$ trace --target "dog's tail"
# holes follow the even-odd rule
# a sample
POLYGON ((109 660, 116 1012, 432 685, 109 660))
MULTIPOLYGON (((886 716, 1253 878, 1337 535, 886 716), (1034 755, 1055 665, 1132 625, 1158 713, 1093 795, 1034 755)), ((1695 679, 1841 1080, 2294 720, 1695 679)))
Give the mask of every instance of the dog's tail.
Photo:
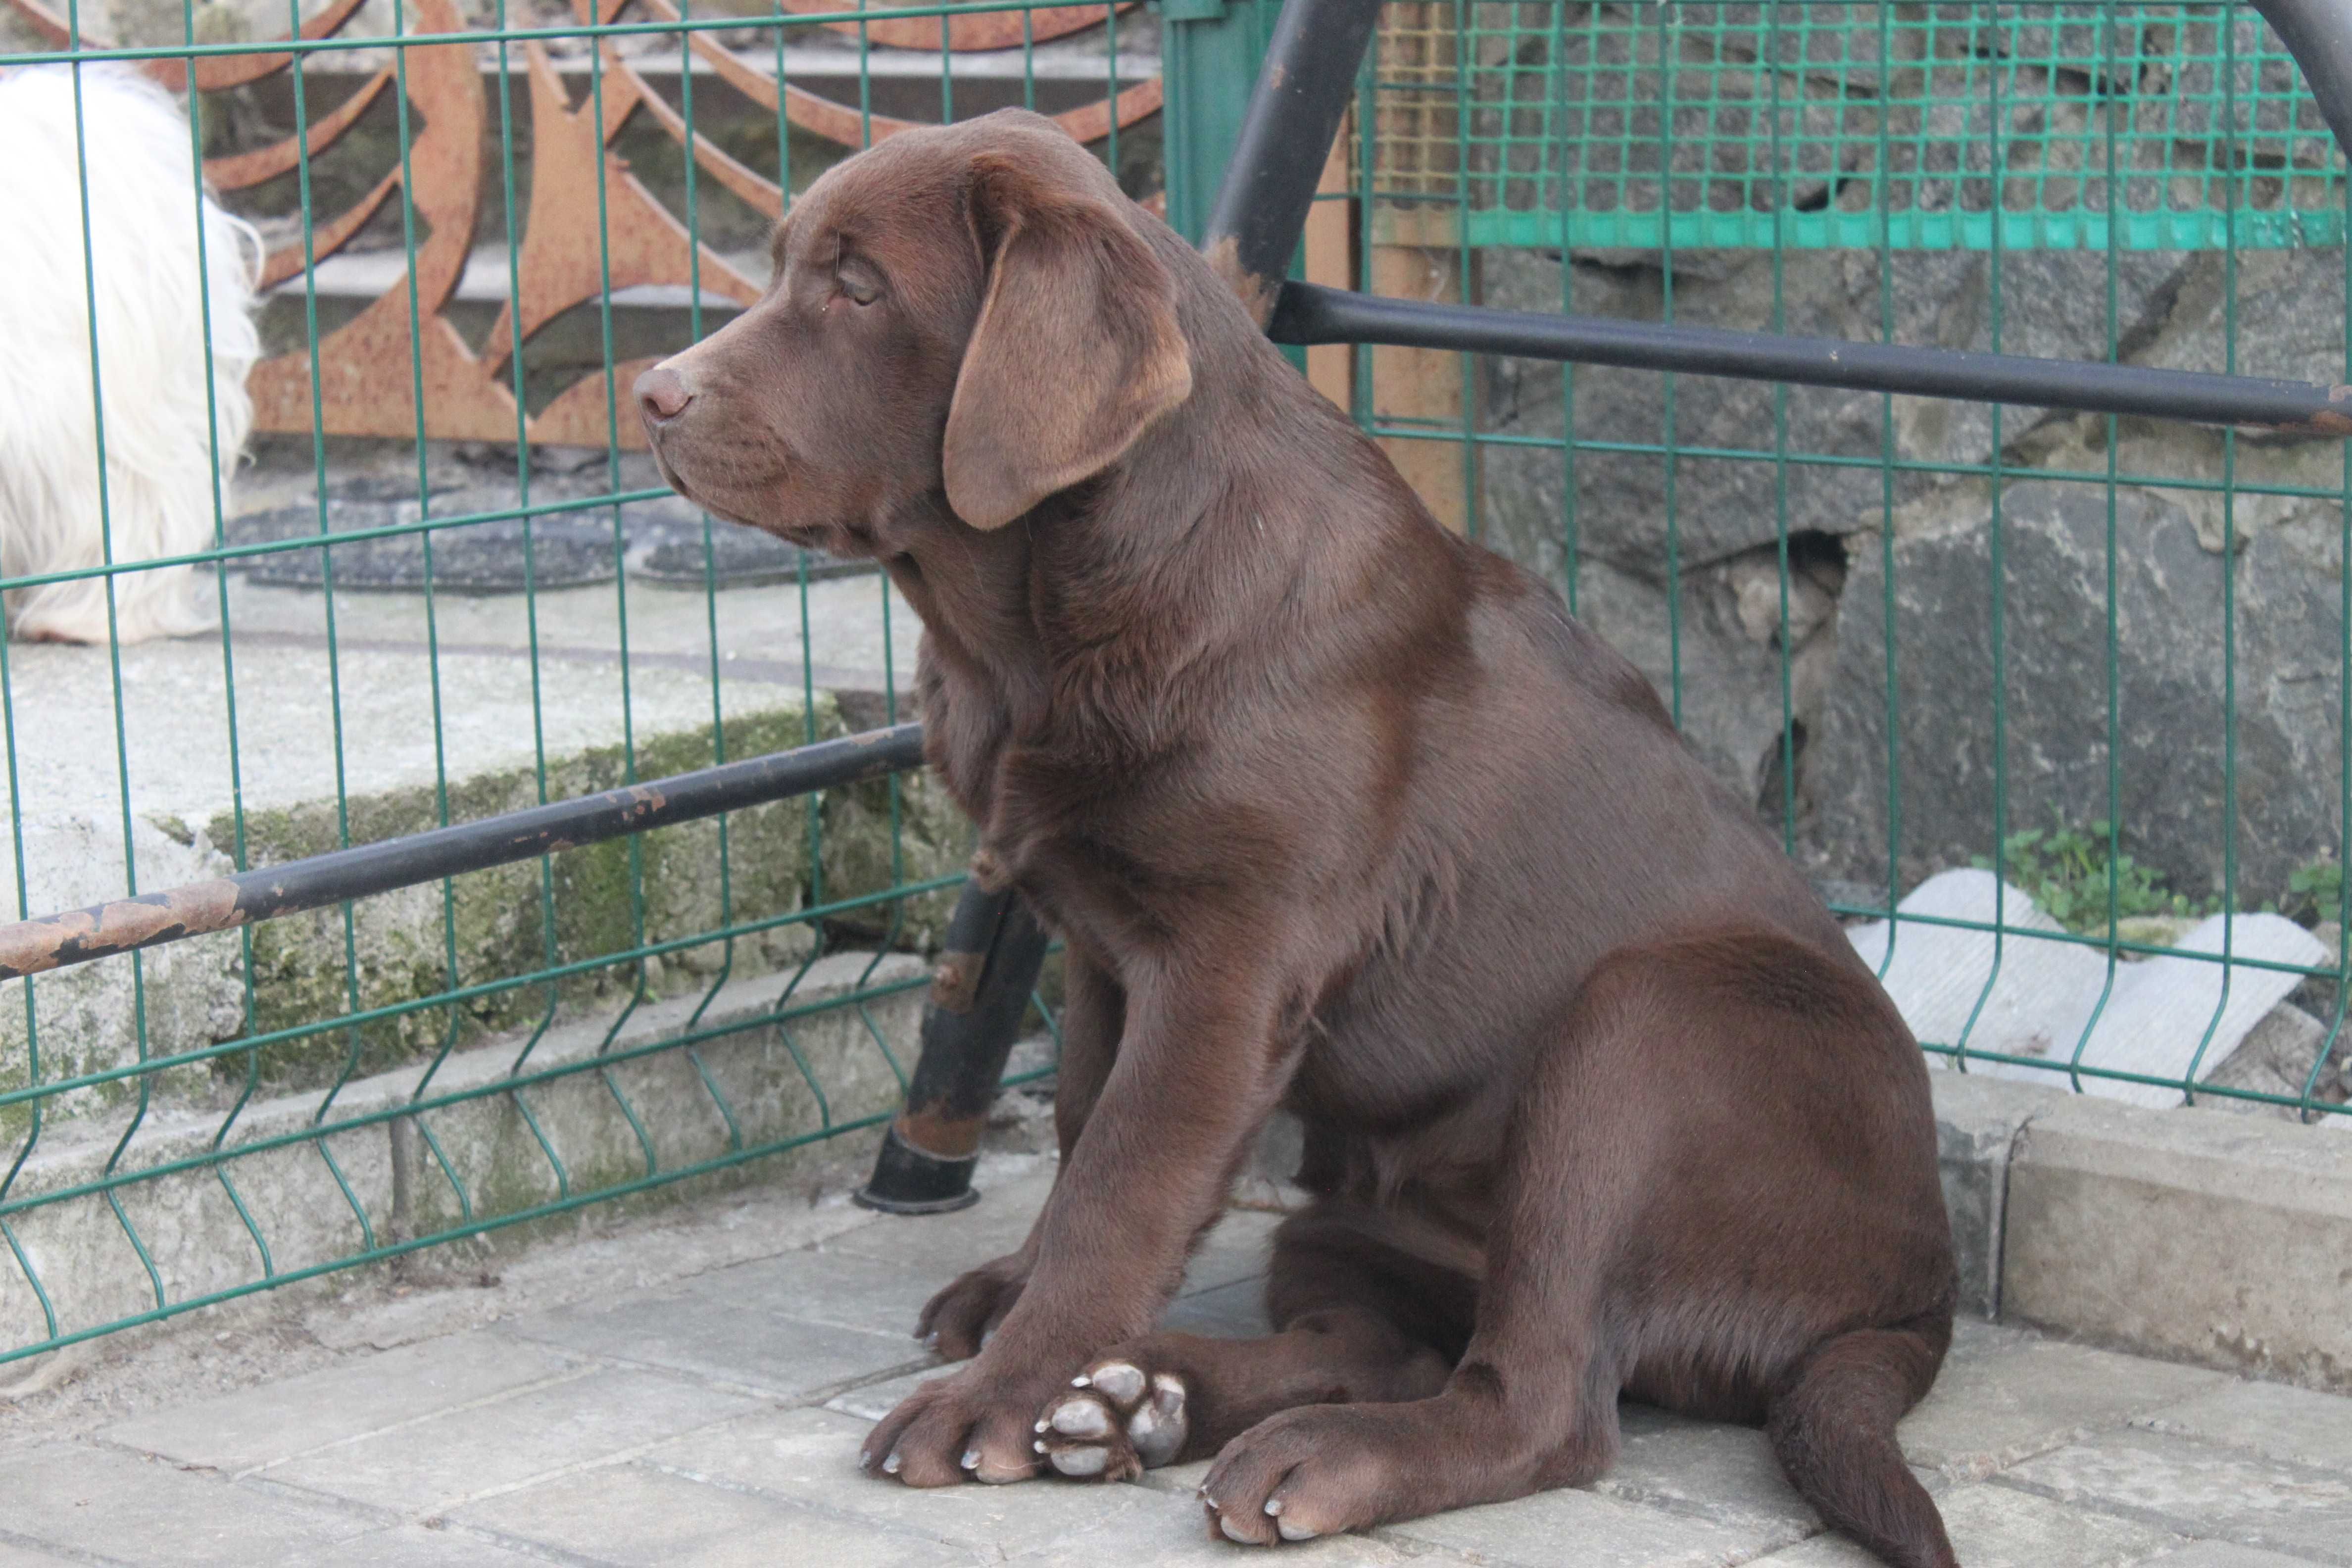
POLYGON ((1897 1420, 1927 1392, 1949 1338, 1948 1314, 1937 1322, 1842 1333, 1817 1345, 1770 1404, 1767 1429, 1772 1447, 1793 1486, 1827 1522, 1896 1568, 1959 1568, 1936 1506, 1904 1460, 1895 1436, 1897 1420))

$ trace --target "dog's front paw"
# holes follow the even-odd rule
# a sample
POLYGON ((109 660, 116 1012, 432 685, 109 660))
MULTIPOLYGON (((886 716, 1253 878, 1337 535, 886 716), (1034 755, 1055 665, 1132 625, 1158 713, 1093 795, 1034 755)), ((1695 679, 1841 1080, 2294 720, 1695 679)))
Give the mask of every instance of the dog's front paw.
POLYGON ((1185 1382, 1168 1372, 1149 1373, 1135 1362, 1115 1354, 1091 1366, 1049 1403, 1035 1426, 1034 1449, 1061 1475, 1086 1479, 1125 1480, 1172 1462, 1182 1450, 1190 1430, 1185 1382))
POLYGON ((862 1447, 860 1468, 921 1489, 950 1485, 968 1479, 1003 1485, 1028 1479, 1038 1472, 1038 1458, 1033 1447, 1034 1415, 1046 1393, 1063 1380, 1059 1373, 1007 1376, 977 1363, 950 1376, 923 1384, 877 1425, 862 1447))
MULTIPOLYGON (((1213 1533, 1237 1543, 1257 1545, 1298 1542, 1431 1510, 1427 1504, 1415 1500, 1414 1467, 1444 1468, 1444 1457, 1403 1421, 1384 1418, 1367 1409, 1315 1405, 1286 1411, 1244 1432, 1226 1445, 1199 1489, 1213 1533)), ((1411 1412, 1412 1406, 1388 1406, 1386 1410, 1411 1412)))

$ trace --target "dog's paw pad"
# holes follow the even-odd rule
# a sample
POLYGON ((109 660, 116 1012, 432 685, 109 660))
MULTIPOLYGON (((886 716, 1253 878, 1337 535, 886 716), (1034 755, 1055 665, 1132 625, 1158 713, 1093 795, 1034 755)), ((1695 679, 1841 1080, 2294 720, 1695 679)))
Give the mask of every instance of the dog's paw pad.
POLYGON ((1058 1397, 1036 1424, 1036 1448, 1062 1475, 1121 1479, 1174 1462, 1189 1435, 1184 1381, 1171 1373, 1149 1374, 1132 1363, 1111 1360, 1073 1381, 1072 1388, 1058 1397))
POLYGON ((1110 1452, 1107 1447, 1088 1445, 1058 1449, 1048 1453, 1048 1461, 1058 1473, 1073 1478, 1092 1479, 1102 1476, 1109 1465, 1110 1452))

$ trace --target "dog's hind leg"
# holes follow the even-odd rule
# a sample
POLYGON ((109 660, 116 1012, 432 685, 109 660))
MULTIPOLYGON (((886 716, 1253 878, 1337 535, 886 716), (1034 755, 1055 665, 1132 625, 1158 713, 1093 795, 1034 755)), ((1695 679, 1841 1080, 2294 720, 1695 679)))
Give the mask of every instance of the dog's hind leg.
POLYGON ((1892 1422, 1933 1375, 1933 1352, 1895 1366, 1889 1336, 1845 1333, 1849 1328, 1948 1321, 1951 1268, 1921 1064, 1898 1019, 1864 974, 1812 948, 1760 930, 1739 929, 1619 951, 1594 968, 1554 1036, 1529 1064, 1506 1131, 1475 1331, 1442 1393, 1418 1402, 1305 1406, 1272 1417, 1227 1445, 1203 1486, 1216 1528, 1237 1542, 1297 1540, 1592 1480, 1615 1459, 1620 1390, 1694 1414, 1753 1420, 1782 1409, 1793 1476, 1834 1522, 1890 1523, 1864 1538, 1903 1568, 1944 1568, 1949 1554, 1933 1508, 1895 1456, 1892 1422), (1834 1428, 1845 1417, 1865 1418, 1865 1438, 1834 1428))
POLYGON ((1381 1247, 1341 1205, 1320 1205, 1288 1220, 1276 1236, 1267 1293, 1269 1316, 1280 1331, 1258 1339, 1229 1340, 1162 1331, 1114 1348, 1088 1366, 1075 1385, 1050 1404, 1038 1423, 1037 1449, 1061 1475, 1121 1480, 1151 1468, 1210 1456, 1239 1434, 1276 1413, 1303 1405, 1413 1401, 1439 1393, 1469 1328, 1476 1290, 1472 1280, 1381 1247))

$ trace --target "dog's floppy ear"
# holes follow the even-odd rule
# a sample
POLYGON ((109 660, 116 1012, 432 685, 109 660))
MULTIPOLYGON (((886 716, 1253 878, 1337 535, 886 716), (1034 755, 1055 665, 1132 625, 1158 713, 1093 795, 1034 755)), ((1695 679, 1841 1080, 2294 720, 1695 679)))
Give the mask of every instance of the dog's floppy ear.
POLYGON ((1174 277, 1107 197, 1013 157, 987 153, 974 163, 971 223, 988 273, 984 300, 959 373, 945 428, 941 466, 947 500, 957 515, 976 529, 993 530, 1114 462, 1153 420, 1182 402, 1192 391, 1190 355, 1176 318, 1174 277))

